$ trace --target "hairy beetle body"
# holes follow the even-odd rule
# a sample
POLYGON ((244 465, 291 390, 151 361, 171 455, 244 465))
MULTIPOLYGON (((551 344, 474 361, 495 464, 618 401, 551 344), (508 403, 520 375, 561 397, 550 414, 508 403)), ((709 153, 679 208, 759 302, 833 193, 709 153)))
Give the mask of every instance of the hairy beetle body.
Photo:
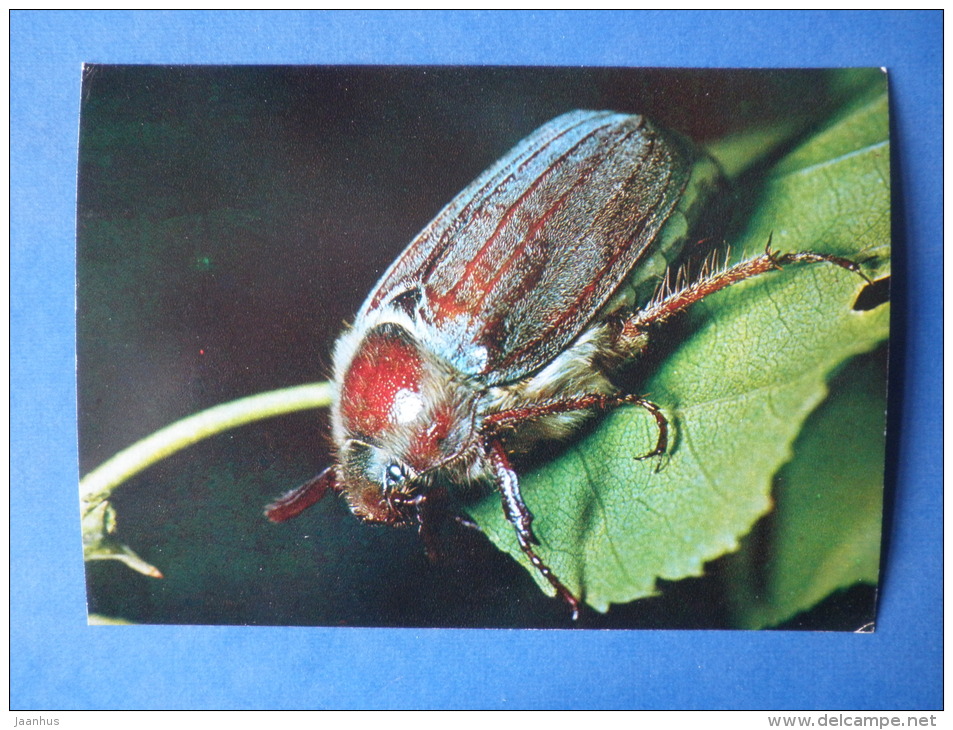
POLYGON ((655 449, 639 458, 665 453, 669 423, 656 405, 636 395, 620 393, 611 378, 615 369, 638 354, 649 340, 651 328, 715 291, 790 262, 827 261, 856 270, 853 263, 817 254, 763 255, 720 270, 705 270, 696 281, 663 286, 646 306, 644 289, 666 273, 700 205, 717 184, 716 167, 682 138, 660 130, 641 116, 576 110, 541 127, 480 176, 438 214, 385 273, 335 348, 332 429, 337 451, 335 465, 267 509, 271 520, 288 519, 332 490, 343 495, 353 512, 366 521, 395 525, 417 524, 427 538, 428 499, 448 486, 479 483, 495 487, 524 554, 577 615, 579 601, 536 554, 531 513, 522 498, 510 456, 532 450, 540 441, 565 437, 593 413, 626 404, 642 406, 655 417, 660 432, 655 449))

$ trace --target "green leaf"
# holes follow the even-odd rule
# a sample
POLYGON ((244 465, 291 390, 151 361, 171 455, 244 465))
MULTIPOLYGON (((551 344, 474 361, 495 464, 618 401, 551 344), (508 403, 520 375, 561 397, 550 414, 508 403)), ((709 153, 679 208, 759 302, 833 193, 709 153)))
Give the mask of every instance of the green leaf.
POLYGON ((778 624, 811 607, 836 590, 860 583, 877 584, 879 571, 883 492, 885 408, 885 350, 854 359, 833 381, 831 396, 810 418, 795 446, 795 458, 782 469, 776 481, 775 496, 778 506, 769 519, 745 540, 741 551, 731 559, 730 577, 738 627, 755 628, 778 624))
POLYGON ((775 246, 783 250, 811 249, 849 257, 864 262, 866 274, 877 277, 889 274, 890 240, 890 179, 887 97, 885 93, 866 99, 782 160, 768 175, 761 193, 761 200, 743 233, 748 246, 755 249, 771 235, 775 246))
MULTIPOLYGON (((645 381, 642 392, 662 407, 673 429, 673 442, 662 464, 635 458, 652 450, 657 434, 653 417, 638 408, 619 409, 552 460, 520 478, 524 496, 534 514, 540 554, 566 585, 597 610, 655 593, 658 578, 673 580, 702 574, 706 562, 738 548, 740 540, 772 506, 771 489, 774 475, 790 458, 804 421, 827 396, 827 379, 842 363, 887 339, 890 309, 885 304, 870 311, 854 311, 853 303, 866 282, 854 274, 828 263, 790 266, 721 291, 692 308, 687 336, 645 381)), ((761 253, 770 235, 777 250, 830 252, 864 263, 867 273, 883 276, 889 267, 889 155, 885 84, 880 84, 880 93, 854 104, 772 168, 767 176, 739 191, 740 199, 756 201, 743 229, 730 236, 737 259, 761 253)), ((545 591, 552 592, 547 583, 525 560, 494 496, 475 505, 471 514, 495 543, 522 562, 545 591)))

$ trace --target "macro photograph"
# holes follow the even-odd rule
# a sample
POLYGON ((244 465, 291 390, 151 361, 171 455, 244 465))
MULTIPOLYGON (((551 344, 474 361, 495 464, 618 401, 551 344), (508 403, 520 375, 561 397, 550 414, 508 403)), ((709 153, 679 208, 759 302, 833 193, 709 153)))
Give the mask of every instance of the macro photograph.
POLYGON ((544 629, 773 629, 874 632, 883 524, 892 226, 887 74, 878 68, 760 70, 487 66, 280 66, 118 65, 84 65, 78 143, 76 290, 77 395, 82 539, 89 623, 544 629))

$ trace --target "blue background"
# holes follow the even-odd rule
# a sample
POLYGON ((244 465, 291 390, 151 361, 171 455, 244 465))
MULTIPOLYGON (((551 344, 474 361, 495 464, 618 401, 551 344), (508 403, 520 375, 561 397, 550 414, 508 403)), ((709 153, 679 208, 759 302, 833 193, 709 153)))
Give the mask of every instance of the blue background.
POLYGON ((942 570, 941 421, 942 183, 941 12, 782 13, 532 12, 349 13, 13 12, 11 21, 11 710, 96 708, 316 708, 343 707, 886 709, 935 709, 942 706, 942 570), (169 627, 87 628, 78 525, 74 355, 74 237, 77 132, 81 63, 474 64, 676 66, 885 66, 890 70, 897 256, 891 395, 888 544, 878 623, 875 635, 774 632, 608 632, 169 627))

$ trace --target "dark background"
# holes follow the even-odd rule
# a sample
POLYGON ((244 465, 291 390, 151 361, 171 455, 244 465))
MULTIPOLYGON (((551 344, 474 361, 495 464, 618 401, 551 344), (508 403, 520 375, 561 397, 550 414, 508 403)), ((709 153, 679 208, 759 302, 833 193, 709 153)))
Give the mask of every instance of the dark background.
MULTIPOLYGON (((825 71, 750 72, 581 69, 350 67, 118 67, 91 65, 84 72, 80 146, 78 234, 78 356, 80 464, 84 474, 125 446, 183 416, 242 396, 329 377, 331 344, 393 259, 436 212, 473 178, 539 125, 572 108, 641 112, 701 142, 800 118, 818 126, 838 100, 837 78, 825 71)), ((261 506, 329 464, 327 414, 310 412, 255 424, 208 440, 155 466, 114 493, 121 539, 167 575, 158 582, 115 562, 88 563, 90 612, 137 622, 258 624, 547 627, 572 625, 562 602, 544 597, 526 572, 477 534, 448 529, 445 557, 430 564, 414 531, 359 525, 340 500, 330 499, 291 523, 275 526, 262 519, 261 506)), ((704 578, 662 585, 659 597, 616 608, 606 617, 588 611, 581 625, 589 627, 731 627, 717 562, 704 578)), ((838 595, 793 626, 852 629, 873 620, 873 588, 856 588, 838 595)))

